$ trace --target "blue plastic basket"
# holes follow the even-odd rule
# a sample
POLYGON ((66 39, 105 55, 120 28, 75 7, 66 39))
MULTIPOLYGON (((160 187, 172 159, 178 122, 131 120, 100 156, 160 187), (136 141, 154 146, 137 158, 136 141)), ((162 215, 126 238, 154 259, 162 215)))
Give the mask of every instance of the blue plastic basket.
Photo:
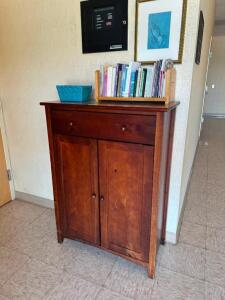
POLYGON ((61 102, 85 102, 89 100, 91 96, 92 90, 92 86, 85 86, 67 85, 58 85, 56 86, 59 96, 61 102))

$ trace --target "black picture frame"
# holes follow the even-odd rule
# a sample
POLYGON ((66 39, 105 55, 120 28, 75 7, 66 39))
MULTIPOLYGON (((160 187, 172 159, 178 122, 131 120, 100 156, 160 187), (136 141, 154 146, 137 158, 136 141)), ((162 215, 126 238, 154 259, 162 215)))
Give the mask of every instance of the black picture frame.
POLYGON ((202 48, 204 33, 204 29, 205 23, 204 18, 203 11, 200 11, 199 26, 198 34, 197 45, 195 61, 197 65, 199 65, 201 61, 201 56, 202 48))
POLYGON ((81 9, 81 16, 82 38, 82 49, 84 54, 91 53, 105 52, 112 51, 123 51, 128 49, 128 0, 91 0, 87 1, 81 1, 80 5, 81 9))

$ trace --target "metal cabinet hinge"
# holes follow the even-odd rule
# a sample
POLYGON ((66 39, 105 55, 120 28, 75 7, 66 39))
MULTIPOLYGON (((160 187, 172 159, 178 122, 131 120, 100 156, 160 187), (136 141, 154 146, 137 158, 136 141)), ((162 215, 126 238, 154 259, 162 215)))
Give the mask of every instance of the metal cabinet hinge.
POLYGON ((8 180, 11 181, 12 179, 12 174, 10 169, 8 169, 7 172, 8 180))

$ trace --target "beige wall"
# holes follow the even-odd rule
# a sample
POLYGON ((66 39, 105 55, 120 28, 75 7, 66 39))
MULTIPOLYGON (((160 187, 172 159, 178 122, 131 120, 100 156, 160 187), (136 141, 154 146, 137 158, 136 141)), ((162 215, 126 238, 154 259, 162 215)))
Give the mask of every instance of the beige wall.
MULTIPOLYGON (((129 51, 83 55, 81 49, 80 9, 78 0, 22 0, 18 1, 8 0, 1 0, 0 5, 0 77, 1 93, 6 121, 15 182, 16 191, 27 193, 46 198, 52 199, 51 177, 49 157, 44 110, 39 105, 40 100, 55 100, 56 96, 55 85, 59 83, 93 83, 94 77, 94 70, 102 63, 126 62, 134 58, 135 0, 129 0, 129 51)), ((191 93, 192 76, 198 26, 198 21, 200 0, 188 0, 187 28, 185 38, 183 64, 177 66, 177 86, 176 99, 182 103, 178 108, 174 142, 170 197, 169 195, 168 237, 171 241, 176 233, 179 218, 180 196, 184 153, 189 104, 191 93)))
POLYGON ((210 114, 221 115, 225 115, 225 71, 224 73, 225 67, 225 36, 218 36, 213 38, 212 43, 212 57, 210 61, 209 71, 207 85, 208 83, 208 93, 205 102, 204 113, 210 114), (216 85, 214 89, 212 89, 212 84, 216 85))
POLYGON ((201 61, 200 65, 194 64, 192 84, 188 118, 185 149, 184 160, 183 165, 181 193, 180 210, 181 211, 191 169, 199 139, 200 127, 202 119, 202 112, 204 96, 207 69, 211 38, 213 33, 215 12, 215 0, 201 0, 200 6, 203 11, 205 22, 204 36, 202 50, 201 61))
POLYGON ((216 25, 214 29, 214 36, 224 36, 225 34, 225 24, 221 25, 216 25))
MULTIPOLYGON (((130 51, 88 55, 82 55, 80 20, 80 1, 68 0, 22 0, 18 1, 8 0, 2 0, 0 4, 0 77, 1 93, 6 121, 12 160, 16 190, 51 199, 53 198, 52 191, 49 156, 44 109, 39 106, 39 102, 43 100, 54 100, 58 99, 55 88, 56 84, 75 83, 93 83, 94 77, 94 70, 98 68, 100 64, 105 62, 112 63, 119 61, 128 61, 133 58, 134 40, 134 25, 129 27, 129 47, 130 51)), ((134 24, 134 15, 135 0, 129 0, 130 13, 129 18, 130 24, 134 24)))

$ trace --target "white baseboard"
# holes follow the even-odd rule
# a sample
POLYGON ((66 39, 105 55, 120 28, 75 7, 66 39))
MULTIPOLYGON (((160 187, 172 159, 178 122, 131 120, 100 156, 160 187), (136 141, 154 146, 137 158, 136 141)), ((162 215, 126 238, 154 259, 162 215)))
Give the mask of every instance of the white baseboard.
POLYGON ((40 197, 30 194, 17 191, 16 190, 15 195, 16 199, 21 200, 35 204, 48 208, 54 208, 54 201, 52 200, 40 197))
POLYGON ((167 231, 166 234, 166 243, 173 244, 177 244, 177 239, 178 241, 177 236, 177 235, 173 233, 167 231))

